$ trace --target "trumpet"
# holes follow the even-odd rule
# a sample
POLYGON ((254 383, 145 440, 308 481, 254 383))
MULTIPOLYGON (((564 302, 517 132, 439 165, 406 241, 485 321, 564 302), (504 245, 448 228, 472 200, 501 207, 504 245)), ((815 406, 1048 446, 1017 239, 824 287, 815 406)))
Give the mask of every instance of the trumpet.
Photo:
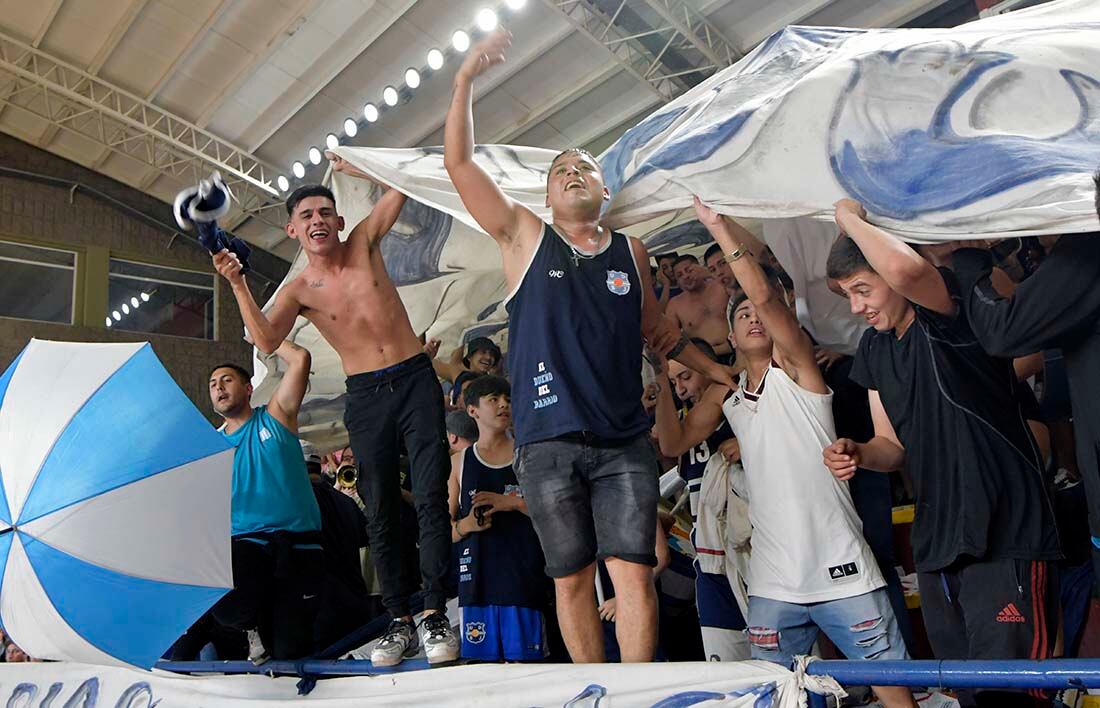
POLYGON ((336 476, 337 485, 343 488, 356 488, 359 472, 357 466, 353 464, 344 464, 337 469, 336 476))

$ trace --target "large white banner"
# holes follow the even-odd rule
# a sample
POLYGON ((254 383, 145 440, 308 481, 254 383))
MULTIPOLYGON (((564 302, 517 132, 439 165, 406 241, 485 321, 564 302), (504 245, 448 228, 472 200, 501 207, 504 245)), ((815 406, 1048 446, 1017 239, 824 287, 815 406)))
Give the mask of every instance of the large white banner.
MULTIPOLYGON (((800 318, 823 344, 850 351, 859 334, 843 302, 824 287, 824 260, 835 231, 830 225, 833 202, 850 196, 866 204, 871 220, 912 241, 929 241, 1098 230, 1091 176, 1100 163, 1100 1, 1060 0, 949 29, 860 29, 789 27, 770 37, 746 57, 660 109, 629 131, 599 158, 613 198, 604 214, 607 224, 643 238, 652 253, 698 250, 711 240, 699 223, 687 221, 693 194, 738 220, 762 220, 765 239, 802 290, 800 318)), ((400 223, 382 242, 383 254, 416 330, 444 340, 444 352, 473 336, 492 335, 502 346, 506 317, 499 305, 505 293, 497 245, 477 229, 445 173, 441 148, 381 149, 342 147, 335 150, 355 168, 410 195, 400 223)), ((304 411, 304 435, 325 448, 342 443, 343 375, 335 354, 304 319, 294 338, 313 352, 315 373, 304 411)), ((546 218, 545 179, 554 151, 528 147, 479 146, 474 157, 510 196, 546 218)), ((367 214, 373 201, 368 181, 335 173, 332 182, 339 208, 351 225, 367 214)), ((263 365, 257 366, 258 401, 269 395, 278 376, 266 376, 263 365)), ((300 253, 288 278, 305 266, 300 253)))
POLYGON ((573 665, 474 665, 319 680, 308 696, 298 696, 297 678, 257 676, 183 676, 159 671, 145 672, 121 668, 62 663, 0 664, 0 701, 13 708, 54 705, 87 708, 171 708, 252 706, 276 708, 294 702, 324 708, 358 708, 362 706, 423 706, 489 708, 541 707, 546 708, 592 708, 704 706, 735 708, 795 708, 806 703, 799 680, 819 681, 764 662, 716 663, 694 663, 573 665))
POLYGON ((732 67, 711 77, 633 127, 601 157, 607 183, 616 196, 604 218, 617 227, 688 206, 693 193, 726 214, 770 218, 831 214, 834 201, 847 196, 863 202, 875 223, 914 239, 949 240, 965 235, 1055 233, 1094 230, 1097 226, 1090 175, 1100 164, 1100 5, 1095 0, 1062 0, 948 29, 852 29, 791 26, 771 37, 732 67))

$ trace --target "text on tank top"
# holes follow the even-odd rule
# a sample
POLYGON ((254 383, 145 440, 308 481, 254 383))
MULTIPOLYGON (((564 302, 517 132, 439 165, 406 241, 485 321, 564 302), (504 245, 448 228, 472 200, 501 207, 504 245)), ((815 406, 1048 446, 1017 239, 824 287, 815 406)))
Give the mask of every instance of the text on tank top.
POLYGON ((605 246, 593 255, 580 254, 547 223, 524 275, 505 303, 509 316, 508 368, 512 376, 512 404, 516 446, 584 430, 606 439, 630 439, 650 427, 641 404, 642 388, 641 283, 630 242, 622 233, 611 233, 605 246))
MULTIPOLYGON (((545 563, 539 542, 529 517, 519 510, 493 513, 491 527, 483 531, 472 533, 458 543, 459 601, 461 606, 503 605, 541 608, 545 603, 547 579, 544 570, 545 563)), ((523 496, 511 464, 491 465, 484 462, 478 453, 475 444, 462 452, 459 509, 459 519, 468 516, 472 510, 472 499, 480 490, 511 496, 523 496)))

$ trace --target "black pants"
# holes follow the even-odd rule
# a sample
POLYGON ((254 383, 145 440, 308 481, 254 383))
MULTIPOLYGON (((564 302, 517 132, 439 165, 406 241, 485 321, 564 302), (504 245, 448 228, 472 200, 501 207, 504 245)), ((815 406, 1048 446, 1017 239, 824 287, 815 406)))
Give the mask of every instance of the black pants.
POLYGON ((213 619, 210 610, 201 616, 173 645, 167 657, 173 661, 195 661, 199 659, 201 651, 208 643, 213 644, 218 660, 247 660, 249 649, 245 632, 220 625, 213 619))
POLYGON ((402 503, 399 470, 399 456, 403 442, 410 459, 410 474, 419 530, 420 566, 425 598, 425 609, 444 610, 446 601, 444 582, 451 550, 450 525, 447 501, 447 480, 450 468, 446 438, 442 391, 428 357, 420 354, 399 364, 380 371, 357 374, 348 378, 345 422, 352 448, 361 469, 356 490, 365 504, 372 559, 382 585, 384 606, 395 617, 409 615, 408 598, 416 590, 402 572, 400 513, 402 503))
MULTIPOLYGON (((941 571, 917 573, 922 609, 929 640, 937 659, 1047 659, 1052 657, 1060 613, 1057 563, 1047 561, 1009 560, 962 560, 941 571)), ((977 705, 1008 708, 1033 705, 1032 699, 1044 700, 1042 691, 1029 691, 1030 696, 1016 692, 981 690, 976 692, 977 705)))
POLYGON ((281 556, 278 545, 274 540, 234 538, 232 542, 234 589, 215 604, 211 611, 214 620, 223 626, 238 630, 258 629, 263 643, 274 659, 300 659, 314 652, 314 622, 320 598, 323 575, 323 552, 320 546, 310 542, 295 544, 292 540, 281 556))

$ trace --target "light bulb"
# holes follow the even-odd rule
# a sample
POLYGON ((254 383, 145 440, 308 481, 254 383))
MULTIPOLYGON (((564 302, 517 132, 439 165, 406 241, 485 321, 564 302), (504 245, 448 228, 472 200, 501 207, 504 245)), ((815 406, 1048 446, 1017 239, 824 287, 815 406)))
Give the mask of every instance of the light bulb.
POLYGON ((358 130, 358 124, 354 119, 350 117, 344 120, 343 126, 345 134, 349 137, 356 137, 358 130))
POLYGON ((140 307, 140 303, 139 299, 135 296, 136 297, 131 297, 130 304, 131 302, 132 307, 136 308, 140 307))
POLYGON ((442 52, 438 49, 433 48, 428 53, 427 58, 428 66, 433 70, 438 70, 443 66, 445 58, 442 52))
POLYGON ((465 52, 470 47, 470 39, 468 34, 462 30, 457 30, 452 37, 452 44, 455 50, 459 52, 465 52))
POLYGON ((365 119, 369 122, 376 122, 379 116, 379 112, 377 108, 374 104, 369 103, 364 106, 363 114, 365 119))
POLYGON ((491 8, 484 8, 477 13, 476 22, 478 28, 485 32, 490 32, 497 27, 498 21, 496 13, 491 8))
POLYGON ((150 301, 150 296, 148 293, 142 292, 140 295, 141 299, 146 302, 150 301))
POLYGON ((121 307, 123 314, 129 315, 128 314, 130 313, 130 309, 128 305, 129 304, 124 303, 121 307))
POLYGON ((411 89, 417 88, 420 84, 421 80, 419 72, 414 68, 408 68, 405 73, 405 81, 407 86, 411 89))
POLYGON ((303 164, 299 161, 295 161, 292 167, 292 171, 296 178, 301 179, 305 176, 305 168, 303 164))
POLYGON ((339 140, 335 134, 329 133, 326 137, 326 144, 327 148, 331 150, 337 148, 339 145, 339 140))
POLYGON ((116 322, 121 320, 121 314, 116 310, 112 311, 112 316, 116 322))
POLYGON ((322 160, 322 154, 320 150, 316 147, 310 147, 308 154, 309 161, 314 165, 319 165, 322 160))
POLYGON ((108 316, 105 321, 106 327, 111 327, 113 323, 112 319, 108 316))
POLYGON ((398 103, 399 95, 396 89, 392 86, 386 86, 383 92, 383 98, 385 103, 389 106, 394 106, 398 103))
POLYGON ((277 183, 280 190, 284 192, 289 189, 289 181, 286 176, 280 175, 277 180, 277 183))

